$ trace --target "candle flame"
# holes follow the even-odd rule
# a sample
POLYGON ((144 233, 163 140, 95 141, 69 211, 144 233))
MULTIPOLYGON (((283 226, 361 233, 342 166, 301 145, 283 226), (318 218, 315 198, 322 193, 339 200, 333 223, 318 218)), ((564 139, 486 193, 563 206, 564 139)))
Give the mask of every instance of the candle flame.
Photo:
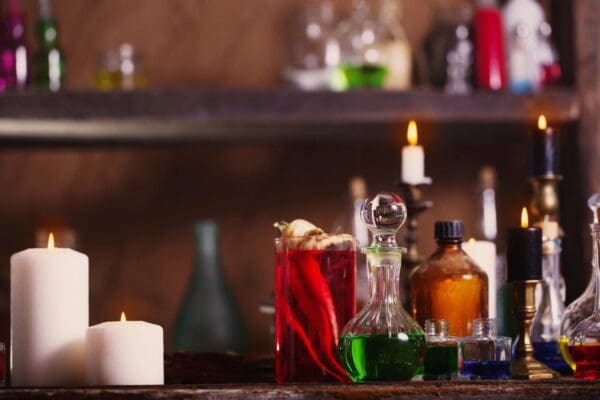
POLYGON ((48 238, 47 247, 48 248, 50 249, 55 248, 54 237, 53 233, 50 233, 48 238))
POLYGON ((476 239, 472 237, 468 240, 469 243, 473 243, 476 242, 476 239))
POLYGON ((521 217, 521 227, 523 228, 527 228, 529 225, 529 219, 527 209, 528 208, 524 207, 522 208, 521 217))
POLYGON ((408 125, 407 132, 407 139, 409 144, 412 145, 417 145, 418 141, 418 134, 416 122, 413 120, 411 120, 408 125))
POLYGON ((541 114, 538 119, 538 129, 542 131, 543 131, 547 129, 547 120, 545 116, 546 115, 541 114))
POLYGON ((126 316, 124 311, 122 311, 120 319, 121 322, 127 321, 126 316))

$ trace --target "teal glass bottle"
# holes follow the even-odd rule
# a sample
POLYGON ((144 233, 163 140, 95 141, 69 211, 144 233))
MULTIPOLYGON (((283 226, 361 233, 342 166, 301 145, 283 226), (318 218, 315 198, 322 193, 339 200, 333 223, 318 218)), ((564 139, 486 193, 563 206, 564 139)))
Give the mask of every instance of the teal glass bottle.
POLYGON ((223 274, 219 258, 218 237, 218 226, 214 221, 206 220, 195 223, 196 249, 195 262, 191 278, 177 317, 173 337, 173 349, 179 351, 206 352, 229 352, 244 353, 246 343, 246 330, 239 312, 238 307, 223 274))
POLYGON ((52 15, 50 9, 49 0, 39 0, 40 16, 36 26, 36 32, 38 44, 38 49, 33 58, 32 62, 34 83, 38 88, 56 91, 60 89, 64 86, 65 72, 65 58, 64 53, 58 45, 58 33, 56 21, 52 15))

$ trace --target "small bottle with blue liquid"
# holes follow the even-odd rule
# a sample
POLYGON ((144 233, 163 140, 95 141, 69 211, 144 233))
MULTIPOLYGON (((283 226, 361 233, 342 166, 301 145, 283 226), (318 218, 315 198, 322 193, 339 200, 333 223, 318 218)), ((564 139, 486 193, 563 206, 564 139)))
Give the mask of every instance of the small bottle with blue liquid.
POLYGON ((511 340, 509 337, 497 336, 497 328, 496 319, 490 318, 482 318, 474 320, 473 325, 473 335, 462 339, 460 345, 463 362, 462 368, 460 372, 460 376, 471 380, 503 380, 511 378, 511 370, 510 366, 511 358, 511 340))

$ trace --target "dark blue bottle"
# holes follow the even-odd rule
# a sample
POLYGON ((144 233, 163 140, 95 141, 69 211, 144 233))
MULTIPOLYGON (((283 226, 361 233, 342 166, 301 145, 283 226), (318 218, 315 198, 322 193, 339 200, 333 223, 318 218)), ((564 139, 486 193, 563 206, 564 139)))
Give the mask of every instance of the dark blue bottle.
POLYGON ((473 336, 466 337, 461 340, 461 349, 463 357, 463 364, 460 373, 461 376, 474 380, 502 380, 511 378, 510 359, 511 361, 511 339, 507 337, 497 336, 496 319, 478 319, 473 322, 473 336))

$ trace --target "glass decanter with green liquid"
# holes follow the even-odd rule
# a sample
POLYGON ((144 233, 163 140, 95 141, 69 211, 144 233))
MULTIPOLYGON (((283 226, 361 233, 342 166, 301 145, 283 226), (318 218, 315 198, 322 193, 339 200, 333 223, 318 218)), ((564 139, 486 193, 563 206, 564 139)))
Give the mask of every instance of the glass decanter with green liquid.
POLYGON ((369 273, 370 296, 366 305, 343 329, 340 339, 340 354, 343 365, 351 379, 356 382, 369 381, 395 381, 412 379, 422 363, 426 345, 424 332, 420 326, 402 307, 400 289, 400 273, 402 253, 407 251, 396 243, 396 233, 406 220, 406 205, 401 197, 393 193, 384 192, 366 200, 362 207, 361 216, 374 237, 371 245, 363 250, 366 256, 369 273))

